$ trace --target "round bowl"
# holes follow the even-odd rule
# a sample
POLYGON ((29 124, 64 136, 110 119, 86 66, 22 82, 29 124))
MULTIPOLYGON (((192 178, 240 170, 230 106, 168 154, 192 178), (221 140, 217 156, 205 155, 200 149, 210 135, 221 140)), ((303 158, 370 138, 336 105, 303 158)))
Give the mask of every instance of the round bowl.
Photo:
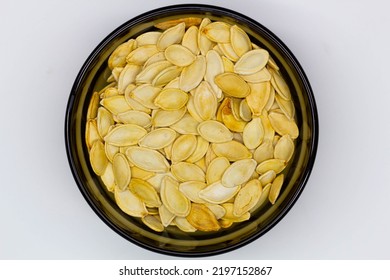
POLYGON ((106 37, 95 49, 90 55, 82 67, 75 81, 70 94, 66 112, 65 129, 66 150, 71 170, 75 180, 82 194, 95 213, 112 229, 121 236, 135 244, 152 251, 175 256, 196 257, 214 255, 234 250, 255 240, 266 233, 282 219, 298 199, 306 184, 314 164, 318 140, 318 119, 315 101, 309 82, 300 64, 285 44, 270 31, 259 23, 246 16, 224 8, 206 5, 191 4, 165 7, 150 11, 134 18, 123 24, 106 37), (86 116, 89 102, 94 91, 99 91, 107 85, 106 81, 110 74, 107 64, 108 59, 113 50, 122 43, 142 33, 155 29, 154 24, 168 20, 187 17, 207 17, 213 20, 218 20, 237 25, 247 32, 253 42, 268 51, 279 67, 281 72, 290 88, 292 99, 295 105, 296 122, 299 129, 299 136, 296 140, 295 153, 288 166, 283 172, 285 177, 284 185, 275 204, 268 203, 252 214, 249 220, 239 223, 234 223, 231 227, 214 232, 198 232, 188 233, 182 232, 175 227, 168 227, 162 232, 155 232, 143 224, 140 219, 129 216, 120 210, 116 203, 112 193, 108 191, 99 178, 93 171, 89 159, 88 151, 84 138, 87 120, 86 116))

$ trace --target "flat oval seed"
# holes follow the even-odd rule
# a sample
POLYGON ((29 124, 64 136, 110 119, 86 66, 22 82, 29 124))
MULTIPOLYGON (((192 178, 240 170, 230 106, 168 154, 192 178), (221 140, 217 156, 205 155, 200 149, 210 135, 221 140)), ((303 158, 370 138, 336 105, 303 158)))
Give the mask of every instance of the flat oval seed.
POLYGON ((198 128, 197 129, 200 135, 205 139, 210 142, 215 143, 221 143, 225 142, 230 141, 233 139, 233 134, 226 126, 221 123, 217 121, 211 120, 207 121, 205 121, 199 124, 198 128))
POLYGON ((157 22, 154 26, 157 28, 165 30, 172 27, 176 26, 181 23, 184 23, 186 28, 196 25, 198 25, 200 24, 202 20, 201 18, 193 17, 187 17, 185 18, 175 19, 162 22, 158 23, 157 22))
POLYGON ((272 84, 279 95, 286 100, 291 100, 291 95, 290 90, 287 84, 281 75, 277 72, 273 70, 270 71, 272 76, 271 81, 272 84))
POLYGON ((204 182, 196 181, 186 181, 188 182, 184 182, 179 185, 179 189, 187 198, 193 202, 198 203, 205 203, 207 202, 199 197, 199 192, 206 187, 206 184, 204 182))
POLYGON ((273 158, 274 154, 274 148, 272 142, 268 140, 266 140, 254 151, 253 156, 257 163, 260 163, 266 160, 271 159, 273 158))
POLYGON ((208 207, 202 204, 192 203, 191 208, 191 210, 189 214, 186 218, 191 225, 195 228, 201 231, 218 231, 220 228, 219 224, 217 220, 214 215, 208 207))
POLYGON ((204 120, 208 120, 214 117, 216 113, 218 105, 216 96, 215 95, 209 83, 205 81, 202 81, 198 87, 196 89, 194 95, 194 105, 196 110, 200 117, 204 120))
POLYGON ((188 92, 198 86, 202 80, 205 74, 206 68, 206 60, 204 56, 199 55, 191 65, 184 67, 184 68, 181 73, 180 78, 180 89, 186 92, 188 92))
POLYGON ((108 110, 113 114, 116 115, 120 113, 128 111, 132 109, 127 102, 124 96, 122 95, 116 95, 118 96, 114 96, 102 99, 100 103, 100 104, 108 110))
POLYGON ((112 164, 110 163, 109 162, 104 172, 101 177, 101 179, 103 183, 106 187, 108 191, 113 192, 114 192, 115 186, 114 172, 113 171, 112 164))
POLYGON ((190 114, 186 113, 181 119, 170 126, 170 128, 174 129, 177 132, 181 134, 187 134, 198 135, 197 126, 198 128, 199 122, 193 118, 190 114))
POLYGON ((264 135, 264 131, 262 125, 260 117, 256 117, 251 120, 253 121, 248 122, 244 129, 243 134, 243 141, 245 145, 248 149, 255 149, 260 145, 263 140, 264 135))
POLYGON ((168 210, 164 204, 162 204, 158 209, 159 217, 160 215, 161 222, 165 228, 166 227, 169 226, 170 223, 174 220, 175 216, 175 215, 168 210))
POLYGON ((171 159, 173 163, 175 163, 186 160, 195 151, 197 143, 197 139, 196 136, 192 135, 182 135, 177 138, 173 144, 172 149, 172 154, 171 159))
POLYGON ((157 232, 161 232, 164 231, 164 227, 161 222, 157 217, 157 216, 152 215, 148 215, 146 216, 141 218, 142 222, 147 226, 153 230, 157 232))
POLYGON ((174 44, 166 48, 165 52, 165 56, 168 61, 173 64, 182 67, 187 66, 191 64, 195 61, 196 57, 190 50, 183 46, 178 44, 174 44))
POLYGON ((177 227, 181 230, 185 232, 194 232, 198 230, 190 224, 186 218, 182 217, 175 217, 174 221, 177 227))
POLYGON ((165 58, 164 52, 163 51, 159 51, 159 52, 153 55, 145 62, 143 66, 143 70, 144 70, 151 65, 155 63, 164 61, 167 62, 165 58))
POLYGON ((159 196, 156 191, 153 187, 152 185, 145 181, 137 178, 132 178, 130 182, 129 189, 129 190, 137 196, 144 202, 147 207, 160 207, 161 205, 161 201, 159 196))
POLYGON ((94 92, 91 98, 88 108, 87 115, 87 120, 94 119, 98 116, 97 115, 100 99, 100 97, 98 92, 94 92))
POLYGON ((213 143, 211 146, 215 154, 219 157, 225 157, 230 161, 234 161, 251 158, 252 156, 251 152, 242 144, 236 141, 232 140, 227 142, 221 143, 213 143))
POLYGON ((232 43, 218 43, 219 48, 222 52, 224 56, 225 56, 231 61, 235 62, 240 58, 235 52, 231 44, 232 43))
POLYGON ((266 172, 259 177, 259 180, 262 186, 265 186, 270 183, 275 179, 276 175, 275 171, 274 170, 270 170, 266 172))
POLYGON ((242 159, 244 160, 239 160, 235 162, 227 168, 227 169, 223 175, 221 181, 224 186, 229 187, 231 188, 244 183, 249 180, 249 179, 255 170, 257 164, 255 160, 251 159, 242 159))
POLYGON ((257 210, 258 210, 263 206, 264 206, 267 201, 269 201, 269 195, 271 187, 271 183, 269 183, 263 187, 263 190, 259 200, 255 206, 248 212, 253 213, 257 210))
POLYGON ((195 107, 194 102, 194 98, 191 94, 187 103, 187 109, 189 113, 196 121, 200 123, 204 121, 203 120, 200 116, 195 107))
POLYGON ((235 216, 234 213, 234 207, 233 203, 225 203, 221 205, 221 206, 225 208, 226 213, 222 220, 227 220, 233 222, 242 222, 248 220, 249 220, 250 216, 250 214, 251 213, 247 212, 240 216, 235 216))
POLYGON ((140 147, 145 147, 151 149, 155 149, 155 150, 164 148, 165 147, 170 145, 175 140, 176 136, 176 132, 173 130, 169 128, 158 128, 151 131, 142 138, 140 139, 138 143, 140 147))
POLYGON ((163 178, 160 192, 162 201, 166 208, 172 213, 177 216, 181 217, 185 217, 189 214, 191 206, 190 202, 183 193, 179 191, 179 185, 177 181, 175 181, 172 177, 167 176, 163 178))
POLYGON ((183 22, 167 29, 162 33, 157 42, 157 49, 161 51, 163 51, 168 47, 171 45, 175 44, 180 43, 182 39, 185 32, 185 23, 183 22))
POLYGON ((208 166, 206 173, 206 180, 207 184, 211 184, 221 180, 223 175, 226 170, 230 165, 230 163, 227 158, 223 157, 218 157, 214 159, 213 159, 208 166))
POLYGON ((248 35, 247 35, 245 31, 240 28, 236 25, 233 25, 230 29, 230 41, 233 48, 233 49, 238 56, 242 56, 243 55, 252 49, 251 42, 248 35))
POLYGON ((218 22, 213 22, 205 26, 202 30, 202 34, 203 34, 210 40, 217 43, 229 43, 230 41, 230 25, 226 24, 227 23, 216 21, 218 22))
POLYGON ((294 152, 294 143, 289 135, 283 135, 278 141, 274 148, 274 157, 278 159, 282 159, 288 161, 290 160, 294 152))
POLYGON ((263 113, 260 117, 262 121, 262 125, 264 130, 264 137, 263 142, 268 141, 272 142, 274 138, 275 132, 268 117, 268 114, 263 112, 263 113))
POLYGON ((154 104, 159 107, 165 110, 177 110, 183 107, 184 107, 188 100, 188 94, 180 89, 169 88, 167 89, 163 89, 159 94, 154 101, 154 104))
POLYGON ((112 165, 114 176, 115 182, 117 186, 120 190, 125 190, 128 186, 130 182, 131 176, 131 172, 130 167, 125 155, 121 154, 122 153, 118 153, 113 157, 113 161, 112 165))
POLYGON ((159 51, 156 46, 157 45, 151 44, 153 45, 147 45, 141 46, 133 50, 126 58, 127 63, 130 64, 142 65, 153 55, 159 52, 159 51))
POLYGON ((248 122, 249 121, 252 119, 252 113, 248 104, 246 100, 247 99, 242 99, 240 103, 239 110, 239 114, 240 116, 243 120, 248 122))
POLYGON ((234 63, 226 57, 224 56, 222 56, 222 60, 224 68, 224 72, 234 72, 234 63))
POLYGON ((176 164, 172 164, 171 169, 171 171, 175 178, 177 178, 180 182, 193 181, 197 181, 204 182, 205 180, 205 174, 203 170, 198 166, 194 164, 185 162, 180 162, 176 164))
POLYGON ((210 143, 200 136, 198 136, 197 139, 196 147, 193 153, 188 157, 186 161, 191 163, 195 163, 202 159, 205 155, 207 151, 210 143))
POLYGON ((104 139, 106 142, 112 145, 117 146, 126 146, 133 145, 137 144, 140 139, 145 135, 146 135, 147 131, 143 128, 137 125, 131 124, 123 124, 125 125, 120 125, 116 127, 109 132, 104 139))
POLYGON ((214 93, 217 98, 221 98, 222 94, 222 90, 215 84, 214 80, 216 76, 224 72, 224 65, 221 57, 215 50, 211 50, 207 52, 206 57, 206 72, 204 78, 204 80, 208 82, 214 93))
POLYGON ((259 71, 249 75, 241 75, 242 78, 246 81, 250 83, 259 83, 269 81, 271 80, 271 75, 267 68, 265 67, 259 71))
POLYGON ((249 211, 256 205, 260 198, 262 193, 262 187, 260 181, 256 179, 254 179, 250 181, 241 188, 239 192, 238 192, 233 205, 234 206, 233 210, 233 214, 236 216, 240 216, 244 214, 249 211))
POLYGON ((275 130, 278 133, 283 136, 288 134, 292 139, 296 139, 299 135, 299 130, 294 120, 290 120, 283 114, 275 113, 271 112, 269 115, 269 119, 272 126, 275 130))
POLYGON ((211 21, 209 18, 203 18, 203 19, 199 27, 198 38, 198 46, 202 55, 205 56, 210 49, 212 49, 213 43, 212 41, 208 39, 206 35, 202 32, 205 27, 212 22, 211 21))
POLYGON ((163 60, 162 61, 158 61, 149 65, 146 67, 136 76, 135 81, 138 84, 151 84, 152 82, 159 73, 172 65, 169 61, 163 60))
POLYGON ((130 110, 116 115, 117 120, 125 124, 132 124, 140 126, 144 128, 147 128, 151 126, 151 119, 150 115, 140 111, 130 110))
POLYGON ((268 101, 270 94, 271 88, 271 84, 268 82, 265 82, 261 83, 257 83, 255 84, 249 83, 250 89, 250 93, 246 98, 247 103, 253 114, 253 115, 258 116, 262 114, 264 108, 268 101))
POLYGON ((263 68, 264 68, 268 61, 269 55, 268 51, 267 51, 263 49, 255 49, 257 50, 253 50, 249 51, 243 55, 241 57, 236 63, 234 67, 234 72, 243 75, 248 75, 253 74, 259 71, 263 68))
POLYGON ((92 147, 93 143, 97 140, 101 140, 97 127, 97 124, 96 119, 91 119, 87 121, 86 128, 86 133, 85 137, 86 139, 86 143, 89 149, 92 147))
POLYGON ((138 47, 145 45, 156 45, 159 37, 161 36, 162 32, 154 31, 150 31, 137 36, 135 40, 137 41, 138 47))
POLYGON ((250 88, 248 84, 238 75, 234 73, 226 72, 221 74, 220 74, 215 77, 215 82, 217 85, 226 95, 239 98, 243 98, 249 95, 250 93, 250 88))
POLYGON ((136 178, 144 180, 147 180, 154 176, 156 174, 153 172, 147 171, 136 166, 131 166, 133 167, 130 167, 131 172, 131 176, 132 178, 136 178))
POLYGON ((232 198, 237 194, 240 189, 240 185, 239 185, 232 187, 226 187, 220 182, 222 181, 217 181, 208 186, 200 191, 199 192, 199 197, 204 200, 210 203, 216 204, 220 204, 226 202, 232 198))
POLYGON ((275 100, 284 114, 286 115, 288 119, 292 120, 294 117, 295 112, 295 108, 293 102, 290 100, 286 100, 282 98, 281 98, 279 94, 275 95, 275 100))
POLYGON ((130 162, 140 168, 148 171, 164 173, 169 171, 169 164, 163 155, 158 152, 157 151, 141 147, 131 146, 126 151, 126 155, 130 162))
POLYGON ((129 190, 128 189, 124 190, 123 191, 118 188, 115 188, 115 200, 120 209, 127 214, 134 217, 142 217, 147 216, 148 212, 144 203, 134 194, 129 190))
POLYGON ((113 158, 115 155, 115 154, 119 152, 120 148, 121 147, 111 145, 106 142, 104 144, 105 148, 105 152, 107 157, 110 162, 112 162, 113 158))
POLYGON ((217 220, 221 219, 226 213, 226 209, 221 206, 220 205, 207 203, 208 204, 205 204, 207 208, 211 209, 210 210, 214 215, 217 220))
POLYGON ((224 105, 221 104, 220 107, 222 107, 221 111, 221 115, 222 121, 229 130, 236 132, 243 132, 244 129, 247 123, 243 120, 239 120, 234 116, 232 108, 232 104, 231 100, 227 99, 224 99, 229 101, 224 105))
POLYGON ((116 67, 121 67, 126 65, 126 58, 128 54, 136 48, 137 44, 137 43, 134 39, 130 39, 130 40, 118 46, 113 52, 110 56, 108 60, 108 65, 110 69, 114 69, 116 67))
POLYGON ((270 170, 274 170, 276 174, 280 173, 286 167, 287 163, 285 160, 277 159, 270 159, 262 162, 256 167, 256 172, 260 174, 263 174, 270 170))
POLYGON ((269 201, 272 203, 270 204, 275 204, 276 201, 280 193, 280 191, 284 181, 284 176, 285 175, 281 174, 280 175, 276 177, 271 186, 269 196, 269 201))
POLYGON ((177 110, 172 110, 168 111, 164 110, 160 110, 156 111, 154 115, 152 117, 152 125, 156 127, 166 127, 171 125, 177 122, 183 117, 186 112, 186 106, 182 108, 177 110))
POLYGON ((92 168, 95 173, 100 176, 103 175, 106 168, 108 164, 108 160, 105 154, 105 151, 103 143, 99 140, 96 140, 93 144, 90 151, 90 160, 92 168))
POLYGON ((192 27, 188 28, 183 37, 182 41, 182 45, 191 51, 194 55, 198 55, 200 52, 198 45, 198 31, 199 31, 197 26, 190 26, 192 27))
POLYGON ((152 84, 154 86, 159 87, 163 86, 167 84, 172 80, 178 77, 181 73, 183 68, 175 65, 167 67, 163 70, 153 79, 152 84))

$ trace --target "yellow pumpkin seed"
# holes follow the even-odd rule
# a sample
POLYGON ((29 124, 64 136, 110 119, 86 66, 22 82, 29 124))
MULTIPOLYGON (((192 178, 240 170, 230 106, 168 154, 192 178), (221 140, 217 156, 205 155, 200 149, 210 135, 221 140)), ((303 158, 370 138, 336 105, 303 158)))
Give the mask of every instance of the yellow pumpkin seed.
POLYGON ((127 55, 137 47, 137 43, 134 39, 130 39, 130 40, 118 46, 113 52, 110 56, 108 60, 108 65, 110 69, 114 69, 116 67, 122 67, 126 65, 126 59, 127 55))
POLYGON ((200 23, 198 35, 198 46, 202 55, 205 56, 210 49, 212 49, 213 43, 211 40, 210 41, 204 33, 203 35, 203 30, 207 25, 211 23, 211 20, 208 18, 203 18, 202 22, 200 23))
POLYGON ((181 230, 184 232, 194 232, 198 230, 190 224, 186 218, 182 217, 175 217, 174 221, 176 226, 181 230))
POLYGON ((224 72, 234 72, 234 64, 231 60, 224 56, 222 56, 222 60, 224 68, 224 72))
POLYGON ((232 43, 218 43, 218 45, 224 56, 228 58, 230 60, 234 62, 235 62, 240 58, 235 52, 231 44, 232 43))
POLYGON ((234 69, 235 73, 243 75, 250 75, 255 73, 259 71, 265 67, 268 61, 269 55, 268 51, 267 51, 263 49, 255 49, 257 50, 252 50, 247 52, 241 56, 239 60, 235 63, 234 69))
POLYGON ((274 154, 274 148, 272 142, 268 140, 266 140, 257 148, 256 149, 253 154, 253 158, 255 159, 257 163, 260 163, 266 160, 271 159, 273 158, 274 154))
POLYGON ((144 203, 134 194, 129 190, 128 189, 124 190, 120 190, 120 189, 116 187, 114 192, 115 196, 115 200, 120 209, 127 214, 134 217, 142 217, 147 216, 148 212, 144 203))
POLYGON ((244 160, 239 160, 233 163, 227 168, 222 177, 221 181, 224 186, 230 188, 240 185, 248 181, 255 169, 257 164, 255 160, 251 159, 242 159, 244 160))
POLYGON ((121 113, 119 113, 116 117, 119 122, 126 124, 132 124, 140 126, 144 128, 149 128, 151 125, 151 119, 150 115, 143 112, 132 110, 129 111, 121 113))
POLYGON ((168 227, 173 220, 174 220, 175 216, 175 215, 168 210, 164 204, 162 204, 158 209, 159 216, 161 220, 161 222, 164 227, 168 227))
POLYGON ((159 128, 153 130, 148 133, 142 138, 140 139, 138 143, 140 147, 143 147, 156 150, 161 149, 171 144, 175 140, 176 136, 176 132, 173 130, 169 128, 159 128))
POLYGON ((262 192, 262 187, 260 181, 256 179, 254 179, 246 183, 240 190, 237 194, 237 195, 234 201, 233 208, 233 214, 236 216, 241 216, 252 209, 257 203, 259 200, 261 196, 262 192))
POLYGON ((186 92, 188 92, 198 86, 202 80, 205 74, 206 68, 206 60, 204 56, 199 55, 191 65, 184 67, 184 68, 181 73, 180 78, 180 89, 186 92))
POLYGON ((275 204, 276 201, 280 193, 284 180, 284 176, 283 174, 279 174, 274 180, 271 186, 269 194, 269 201, 272 203, 270 204, 275 204))
POLYGON ((250 214, 251 213, 247 212, 240 216, 235 216, 234 213, 234 207, 233 203, 225 203, 221 205, 225 209, 226 213, 222 219, 223 220, 227 220, 233 222, 242 222, 250 219, 250 214))
POLYGON ((292 101, 290 100, 286 100, 282 98, 281 98, 279 94, 278 94, 276 95, 275 96, 275 100, 279 107, 285 115, 286 115, 288 119, 292 120, 294 118, 295 112, 295 108, 292 101))
POLYGON ((168 172, 169 168, 169 164, 163 155, 158 152, 154 150, 148 149, 147 148, 132 146, 134 147, 129 147, 126 151, 126 155, 129 161, 139 168, 149 171, 163 173, 168 172))
POLYGON ((227 23, 216 21, 218 22, 213 22, 207 25, 203 28, 201 32, 210 40, 217 43, 229 43, 230 41, 230 25, 226 24, 227 23))
POLYGON ((261 121, 260 117, 256 117, 251 120, 253 121, 248 122, 244 129, 243 134, 243 141, 245 145, 248 149, 255 149, 260 145, 263 140, 264 134, 264 130, 261 121))
POLYGON ((87 120, 94 119, 97 117, 98 109, 100 100, 100 96, 98 92, 94 92, 92 96, 88 107, 87 114, 87 120))
POLYGON ((90 151, 90 160, 92 168, 95 173, 100 176, 103 175, 106 168, 109 162, 105 154, 105 151, 103 143, 99 140, 96 140, 93 144, 90 151))
POLYGON ((111 113, 106 109, 102 107, 101 106, 98 110, 97 119, 97 127, 99 134, 103 139, 108 132, 109 128, 114 124, 114 121, 111 113))
POLYGON ((230 165, 230 163, 227 158, 223 157, 218 157, 214 159, 213 159, 208 166, 206 173, 206 181, 209 185, 216 182, 221 180, 223 175, 226 170, 230 165))
POLYGON ((198 87, 196 89, 194 95, 194 105, 196 110, 200 117, 204 120, 208 120, 215 116, 215 114, 217 110, 217 100, 215 95, 213 92, 209 83, 205 81, 202 81, 198 87))
POLYGON ((208 207, 202 204, 192 203, 190 212, 189 214, 186 218, 189 223, 195 228, 201 231, 217 231, 221 228, 217 220, 214 215, 208 207))
POLYGON ((203 182, 197 181, 186 181, 188 182, 184 182, 179 185, 179 189, 187 198, 193 202, 198 203, 206 203, 206 201, 199 197, 199 192, 205 188, 206 186, 207 185, 203 182))
POLYGON ((255 206, 248 212, 253 213, 256 211, 262 208, 269 200, 269 195, 271 187, 271 185, 273 184, 269 183, 263 187, 263 190, 261 195, 260 198, 255 206))
POLYGON ((187 112, 181 119, 170 126, 172 129, 181 134, 187 134, 198 135, 197 126, 198 128, 199 122, 195 119, 189 114, 187 112))
POLYGON ((227 142, 221 143, 212 143, 211 146, 215 154, 219 157, 225 157, 230 161, 235 161, 245 159, 250 159, 252 156, 251 152, 242 144, 236 141, 232 140, 227 142))
POLYGON ((90 119, 92 120, 88 120, 86 126, 86 142, 88 149, 92 149, 91 148, 93 144, 96 140, 101 140, 101 138, 97 128, 97 123, 96 119, 90 119))
POLYGON ((272 182, 274 180, 276 176, 276 172, 274 170, 270 170, 266 172, 259 177, 259 180, 262 186, 265 186, 272 182))
POLYGON ((158 40, 156 45, 158 50, 163 51, 168 47, 171 45, 175 44, 180 43, 182 39, 185 32, 185 24, 186 23, 182 22, 165 30, 158 39, 158 40))
POLYGON ((222 96, 222 90, 216 85, 214 80, 216 76, 223 73, 224 71, 224 65, 221 57, 215 50, 211 50, 207 52, 206 57, 206 70, 204 78, 204 80, 208 82, 212 90, 216 97, 217 98, 221 98, 222 96))
POLYGON ((248 84, 238 75, 234 73, 226 72, 221 74, 220 74, 215 77, 215 82, 217 85, 226 95, 239 98, 243 98, 249 95, 250 93, 250 88, 248 84))
POLYGON ((236 54, 241 57, 243 55, 252 49, 251 42, 248 35, 247 36, 246 32, 236 25, 232 25, 230 29, 230 41, 233 49, 236 54))
POLYGON ((164 30, 175 26, 181 23, 184 23, 186 28, 193 26, 199 25, 201 23, 202 19, 203 18, 192 17, 188 17, 186 18, 182 18, 170 20, 158 23, 157 22, 154 26, 157 28, 162 29, 164 30))
POLYGON ((183 193, 179 191, 179 183, 175 180, 169 176, 165 176, 162 181, 160 193, 162 202, 168 210, 176 216, 182 217, 186 217, 189 213, 191 208, 191 204, 189 200, 183 193))
POLYGON ((156 31, 151 31, 142 34, 136 37, 137 45, 139 47, 145 45, 156 45, 159 37, 161 36, 162 32, 156 31))
POLYGON ((205 139, 210 142, 215 143, 221 143, 225 142, 230 141, 233 139, 233 133, 225 126, 221 123, 217 121, 212 120, 208 120, 203 122, 199 124, 197 129, 199 134, 205 139))
POLYGON ((199 123, 203 122, 203 120, 200 116, 195 107, 194 102, 194 98, 191 94, 187 103, 187 109, 190 115, 199 123))
POLYGON ((240 101, 239 110, 239 114, 242 120, 249 122, 252 118, 252 113, 250 108, 245 98, 240 101))
POLYGON ((154 176, 156 174, 153 172, 151 172, 140 168, 136 166, 131 166, 133 167, 130 167, 131 172, 131 176, 132 178, 136 178, 141 179, 146 181, 147 180, 154 176))
POLYGON ((118 96, 114 96, 102 99, 100 103, 100 104, 112 113, 112 114, 117 115, 117 114, 131 110, 131 108, 123 95, 116 95, 118 96))
POLYGON ((194 55, 198 55, 200 52, 198 45, 198 32, 199 30, 197 26, 191 26, 191 27, 187 29, 187 30, 183 36, 182 43, 182 45, 191 51, 194 55))
POLYGON ((152 84, 154 86, 159 87, 163 86, 167 84, 172 80, 178 77, 181 73, 183 68, 175 65, 167 67, 163 70, 153 79, 152 84))
POLYGON ((185 160, 190 157, 193 152, 195 151, 197 143, 197 139, 196 136, 192 135, 182 135, 177 138, 173 144, 172 148, 172 152, 171 161, 174 163, 180 162, 185 160))
MULTIPOLYGON (((159 52, 155 54, 150 57, 149 58, 144 64, 142 70, 143 71, 148 67, 153 64, 158 62, 162 62, 165 61, 166 63, 165 55, 163 51, 159 51, 159 52)), ((136 82, 138 78, 139 77, 136 77, 136 82)), ((170 63, 169 67, 171 65, 170 63)), ((155 73, 154 77, 156 75, 155 73)))
POLYGON ((164 227, 161 222, 158 216, 152 215, 148 215, 146 216, 141 218, 142 222, 147 226, 153 230, 157 232, 161 232, 164 231, 164 227))
POLYGON ((185 106, 188 100, 188 94, 180 89, 169 88, 167 89, 163 89, 154 100, 154 104, 164 110, 177 110, 185 106))
POLYGON ((189 49, 181 45, 177 44, 173 44, 166 48, 164 53, 167 60, 174 65, 182 67, 187 66, 191 64, 195 61, 196 57, 189 49))
POLYGON ((104 172, 101 177, 101 179, 103 183, 106 187, 108 191, 113 192, 114 192, 115 186, 114 174, 113 170, 112 165, 111 163, 108 163, 106 168, 104 172))
POLYGON ((123 124, 125 125, 120 125, 111 130, 105 137, 104 140, 110 144, 116 146, 124 146, 133 145, 137 144, 140 139, 145 135, 146 135, 147 131, 143 128, 137 125, 131 124, 123 124))
POLYGON ((151 64, 146 67, 136 76, 135 81, 138 84, 151 84, 152 82, 159 73, 172 65, 169 61, 163 60, 162 61, 158 61, 151 64))
POLYGON ((239 185, 232 187, 226 187, 220 182, 222 181, 217 181, 199 191, 199 197, 204 200, 210 203, 216 204, 220 204, 226 202, 237 194, 240 189, 240 185, 239 185))
POLYGON ((186 160, 186 161, 191 163, 195 163, 201 160, 205 155, 207 151, 210 143, 200 136, 197 136, 197 138, 196 147, 194 151, 186 160))
POLYGON ((157 110, 153 116, 152 117, 152 125, 156 127, 167 127, 175 123, 181 119, 183 117, 186 112, 186 108, 184 106, 183 108, 176 110, 172 110, 168 111, 164 110, 157 110))
POLYGON ((289 135, 283 135, 278 141, 274 148, 274 157, 278 159, 282 159, 288 161, 290 160, 294 152, 294 143, 289 135))
POLYGON ((226 213, 226 209, 221 206, 216 204, 212 204, 206 203, 208 204, 205 204, 208 209, 212 212, 217 220, 221 219, 226 213))
POLYGON ((273 70, 270 70, 272 76, 271 81, 271 82, 276 91, 280 96, 286 100, 291 100, 291 95, 290 90, 286 82, 281 75, 277 72, 273 70))
POLYGON ((276 174, 280 173, 286 167, 287 163, 285 160, 277 159, 269 159, 260 163, 256 168, 256 172, 260 174, 263 174, 270 170, 274 170, 276 174))
POLYGON ((269 119, 272 126, 276 132, 283 136, 284 135, 289 135, 292 139, 296 139, 299 135, 299 130, 294 120, 290 120, 283 114, 275 113, 271 112, 269 115, 269 119))
POLYGON ((117 186, 120 190, 125 190, 128 186, 130 182, 131 176, 131 172, 130 167, 125 155, 120 153, 117 153, 113 158, 112 166, 114 175, 115 182, 117 186))
POLYGON ((246 97, 246 100, 253 114, 253 115, 257 116, 261 115, 265 106, 266 105, 269 98, 271 88, 271 84, 268 82, 265 82, 261 83, 257 83, 255 84, 249 83, 250 90, 250 94, 246 97))
POLYGON ((159 196, 156 191, 153 187, 152 185, 145 181, 137 178, 132 178, 130 182, 129 189, 129 190, 141 199, 147 207, 157 207, 161 206, 161 201, 159 196))
POLYGON ((205 174, 203 170, 198 166, 194 164, 185 162, 178 162, 180 163, 172 164, 171 169, 171 171, 174 177, 181 182, 190 181, 197 181, 204 182, 205 180, 205 174))

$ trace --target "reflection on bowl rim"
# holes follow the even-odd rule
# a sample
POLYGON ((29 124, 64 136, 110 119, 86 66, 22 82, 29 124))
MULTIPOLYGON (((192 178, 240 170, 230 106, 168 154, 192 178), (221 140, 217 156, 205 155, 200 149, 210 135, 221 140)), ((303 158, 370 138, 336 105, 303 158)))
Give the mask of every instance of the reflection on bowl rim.
MULTIPOLYGON (((73 85, 66 110, 65 129, 65 140, 68 159, 74 178, 81 192, 88 203, 101 220, 117 233, 134 244, 152 251, 170 255, 192 257, 210 256, 227 252, 248 244, 255 240, 267 232, 273 227, 285 216, 295 203, 304 189, 311 172, 314 162, 316 154, 318 142, 318 115, 313 93, 307 78, 302 68, 290 50, 270 31, 262 25, 254 20, 237 12, 215 6, 199 4, 183 4, 158 8, 142 14, 126 22, 117 28, 112 32, 96 47, 83 65, 73 85), (170 16, 180 14, 196 14, 211 17, 223 17, 233 19, 239 23, 247 26, 249 30, 261 32, 262 43, 268 48, 272 48, 281 53, 291 65, 287 67, 295 71, 300 83, 310 106, 310 114, 306 117, 310 119, 311 127, 304 130, 311 129, 308 140, 310 140, 310 144, 307 148, 308 160, 304 172, 297 174, 301 177, 298 183, 298 187, 288 202, 266 226, 234 244, 230 244, 225 247, 204 251, 195 252, 191 251, 177 251, 144 243, 129 235, 121 228, 108 218, 90 196, 89 192, 84 186, 84 182, 77 171, 77 167, 75 163, 77 159, 72 153, 73 148, 71 144, 75 135, 72 135, 71 130, 73 123, 72 116, 76 95, 81 90, 81 86, 86 73, 93 68, 93 64, 98 58, 102 50, 117 40, 119 35, 123 38, 126 31, 141 23, 163 18, 170 16)), ((244 228, 240 228, 247 234, 252 232, 249 228, 255 229, 261 222, 261 218, 265 219, 265 217, 260 217, 254 222, 246 224, 244 228)), ((149 235, 147 231, 138 228, 138 231, 143 231, 143 235, 149 235)), ((115 47, 122 42, 117 41, 115 47)), ((193 244, 202 242, 197 240, 193 244)), ((183 243, 188 243, 188 240, 184 240, 183 243)), ((237 236, 237 230, 233 234, 237 236)), ((291 194, 285 191, 286 195, 291 194)), ((302 105, 304 101, 300 100, 302 105)), ((282 69, 286 68, 285 64, 282 69)), ((274 207, 278 207, 277 203, 274 207)))

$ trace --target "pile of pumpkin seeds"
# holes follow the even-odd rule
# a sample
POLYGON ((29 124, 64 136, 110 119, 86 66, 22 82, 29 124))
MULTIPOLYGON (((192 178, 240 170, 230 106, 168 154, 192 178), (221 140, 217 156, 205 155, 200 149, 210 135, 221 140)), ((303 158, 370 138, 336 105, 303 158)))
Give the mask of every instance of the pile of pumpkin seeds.
POLYGON ((209 18, 184 18, 157 24, 156 31, 146 32, 118 46, 108 59, 108 66, 112 72, 108 80, 108 86, 93 94, 88 108, 86 130, 86 143, 89 150, 91 166, 109 191, 113 192, 117 205, 128 215, 141 218, 144 224, 158 232, 164 231, 165 227, 174 226, 185 232, 204 231, 217 231, 236 223, 248 220, 254 211, 268 202, 274 204, 283 185, 284 177, 283 171, 292 157, 299 132, 294 116, 295 112, 289 89, 276 64, 267 51, 252 43, 246 32, 238 26, 219 21, 212 22, 209 18))

